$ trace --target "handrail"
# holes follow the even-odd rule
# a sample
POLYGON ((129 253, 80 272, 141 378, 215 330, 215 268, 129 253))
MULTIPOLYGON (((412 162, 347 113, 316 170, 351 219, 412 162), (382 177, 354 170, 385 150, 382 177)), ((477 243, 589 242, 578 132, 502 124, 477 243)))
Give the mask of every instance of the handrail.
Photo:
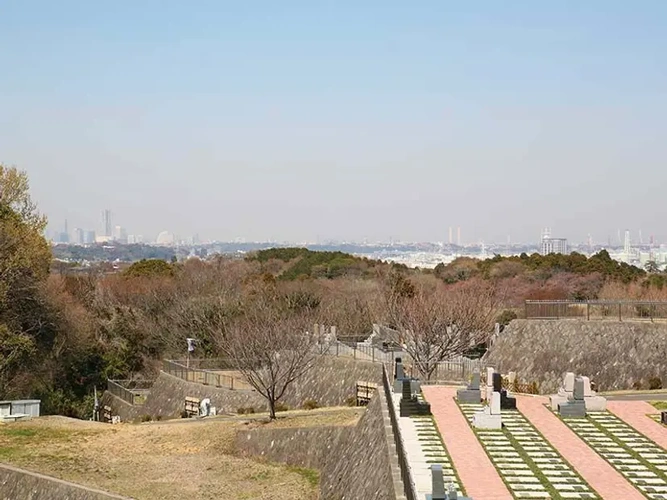
POLYGON ((163 360, 163 370, 164 372, 182 379, 186 381, 191 382, 234 390, 255 390, 244 380, 228 375, 212 372, 214 371, 188 367, 174 360, 163 360))
POLYGON ((397 452, 402 481, 404 485, 404 492, 407 500, 417 500, 414 485, 412 479, 408 462, 401 435, 395 408, 392 397, 392 388, 388 378, 386 366, 383 363, 383 383, 385 395, 387 401, 393 434, 397 452))
POLYGON ((113 395, 121 399, 131 405, 138 405, 143 404, 144 400, 140 396, 136 391, 147 391, 147 389, 142 388, 138 388, 134 391, 125 387, 122 382, 130 382, 128 381, 107 379, 107 390, 113 395))

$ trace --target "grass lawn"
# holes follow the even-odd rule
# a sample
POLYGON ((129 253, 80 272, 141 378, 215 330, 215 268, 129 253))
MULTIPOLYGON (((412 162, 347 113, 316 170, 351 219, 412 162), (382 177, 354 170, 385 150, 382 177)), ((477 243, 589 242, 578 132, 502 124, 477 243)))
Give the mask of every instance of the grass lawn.
POLYGON ((235 456, 233 447, 237 430, 261 426, 292 427, 330 425, 354 425, 360 414, 353 408, 343 408, 338 411, 309 415, 307 410, 272 423, 229 421, 214 419, 112 425, 58 417, 43 417, 26 422, 0 424, 0 461, 19 467, 93 487, 143 500, 173 500, 185 498, 239 500, 305 500, 318 498, 318 471, 262 462, 235 456))

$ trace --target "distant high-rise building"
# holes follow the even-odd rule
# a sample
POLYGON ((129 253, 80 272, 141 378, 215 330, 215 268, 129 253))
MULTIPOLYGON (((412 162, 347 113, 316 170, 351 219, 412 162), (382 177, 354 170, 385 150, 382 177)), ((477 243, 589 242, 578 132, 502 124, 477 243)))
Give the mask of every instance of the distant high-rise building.
POLYGON ((450 245, 453 243, 453 229, 450 225, 449 230, 449 236, 448 241, 450 245))
POLYGON ((119 225, 115 226, 115 227, 113 231, 113 240, 120 243, 127 243, 127 234, 126 229, 119 225))
POLYGON ((85 242, 85 237, 84 230, 81 228, 75 228, 74 233, 75 234, 74 243, 78 245, 83 245, 85 242))
POLYGON ((568 250, 567 239, 563 238, 551 238, 551 231, 549 228, 545 228, 542 232, 541 247, 541 255, 548 255, 553 253, 558 254, 567 254, 568 250))
POLYGON ((111 238, 113 235, 112 214, 110 210, 106 209, 102 213, 102 222, 103 236, 111 238))
POLYGON ((461 246, 461 228, 459 227, 457 227, 457 246, 461 246))
POLYGON ((92 244, 96 242, 96 235, 95 231, 89 230, 85 232, 84 237, 84 244, 92 244))
POLYGON ((624 254, 627 260, 630 258, 631 250, 631 244, 630 231, 626 229, 625 233, 624 244, 624 254))

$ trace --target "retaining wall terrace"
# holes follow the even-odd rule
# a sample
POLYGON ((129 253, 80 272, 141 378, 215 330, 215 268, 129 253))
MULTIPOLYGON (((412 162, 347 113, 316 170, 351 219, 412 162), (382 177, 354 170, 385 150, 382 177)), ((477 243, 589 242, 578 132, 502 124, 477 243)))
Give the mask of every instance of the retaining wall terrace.
POLYGON ((381 394, 376 393, 372 398, 364 414, 356 426, 288 429, 257 429, 239 432, 236 441, 236 447, 239 454, 247 456, 258 456, 296 466, 319 469, 321 473, 320 490, 322 500, 366 500, 390 500, 404 499, 395 447, 391 433, 391 426, 386 406, 381 394))
MULTIPOLYGON (((257 410, 267 410, 266 400, 254 391, 225 389, 186 381, 161 371, 143 405, 131 405, 107 392, 103 396, 103 404, 111 406, 113 415, 120 415, 122 421, 130 421, 143 415, 159 416, 165 418, 178 417, 183 409, 185 397, 210 398, 212 406, 216 407, 218 412, 235 413, 238 408, 251 406, 257 410)), ((299 408, 307 398, 316 400, 320 406, 334 406, 345 405, 347 398, 356 397, 356 381, 366 381, 381 384, 382 378, 382 364, 335 357, 323 356, 317 360, 316 364, 303 376, 290 385, 281 401, 293 408, 299 408)))
POLYGON ((36 473, 17 468, 4 464, 0 464, 0 499, 5 500, 107 500, 115 499, 120 500, 131 500, 131 499, 102 491, 97 490, 36 473))
POLYGON ((649 379, 653 377, 661 378, 663 387, 667 387, 667 324, 647 321, 591 321, 569 320, 513 320, 495 341, 485 359, 486 364, 504 372, 516 371, 520 380, 527 382, 537 381, 542 395, 556 392, 561 384, 563 373, 569 371, 590 377, 600 391, 633 389, 637 383, 643 388, 647 388, 649 379))

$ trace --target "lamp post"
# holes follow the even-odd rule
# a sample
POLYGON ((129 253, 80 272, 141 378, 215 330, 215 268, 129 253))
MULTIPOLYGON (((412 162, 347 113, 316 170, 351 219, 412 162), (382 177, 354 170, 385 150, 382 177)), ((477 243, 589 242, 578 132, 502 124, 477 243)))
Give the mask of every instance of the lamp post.
POLYGON ((193 353, 195 349, 195 345, 196 339, 192 338, 186 338, 187 344, 186 369, 187 368, 189 368, 189 362, 191 353, 193 353))

